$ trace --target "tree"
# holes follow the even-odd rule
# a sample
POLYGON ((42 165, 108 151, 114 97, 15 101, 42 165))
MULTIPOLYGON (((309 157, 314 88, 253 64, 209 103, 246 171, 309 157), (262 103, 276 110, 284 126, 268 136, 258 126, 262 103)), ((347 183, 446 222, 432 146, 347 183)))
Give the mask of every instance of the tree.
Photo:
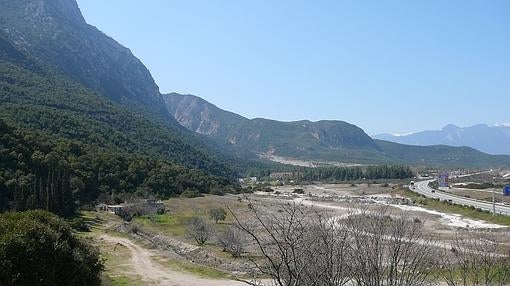
POLYGON ((209 215, 211 219, 215 221, 215 222, 217 225, 219 221, 224 221, 226 218, 227 213, 225 209, 221 207, 217 207, 219 208, 213 208, 209 210, 209 215))
MULTIPOLYGON (((250 259, 261 275, 272 277, 273 285, 284 286, 306 285, 327 286, 358 285, 367 286, 427 285, 433 280, 431 275, 435 251, 431 240, 423 234, 423 225, 399 213, 393 213, 384 208, 373 211, 353 211, 343 218, 331 217, 321 211, 294 203, 285 204, 276 212, 258 206, 250 202, 250 219, 241 219, 233 212, 235 225, 249 236, 263 259, 250 259)), ((255 282, 243 281, 251 285, 259 285, 255 282)))
POLYGON ((27 211, 25 212, 0 214, 0 285, 58 285, 100 285, 100 274, 103 270, 103 266, 100 260, 98 250, 74 236, 70 228, 63 220, 52 214, 44 211, 27 211))
POLYGON ((457 233, 452 245, 444 248, 439 265, 443 270, 441 273, 448 286, 467 285, 484 285, 488 286, 493 285, 498 286, 507 285, 510 281, 510 255, 501 255, 504 246, 497 242, 496 234, 480 231, 465 231, 457 233))
POLYGON ((187 235, 192 239, 199 245, 202 245, 206 243, 211 237, 213 233, 213 230, 210 224, 205 221, 202 217, 195 216, 189 220, 186 231, 187 235))
POLYGON ((217 240, 218 238, 218 243, 222 246, 224 251, 229 253, 235 258, 241 257, 241 256, 245 249, 247 243, 245 234, 241 230, 234 226, 229 226, 226 230, 218 235, 217 240))
MULTIPOLYGON (((299 204, 293 203, 282 205, 280 210, 275 213, 268 209, 261 209, 256 205, 250 202, 250 219, 240 219, 235 213, 231 212, 234 217, 236 227, 243 231, 255 245, 264 260, 249 258, 258 271, 265 276, 271 277, 274 285, 282 286, 305 285, 330 286, 338 286, 345 285, 349 280, 347 258, 348 239, 346 233, 347 228, 336 228, 336 223, 329 217, 317 211, 305 208, 299 204)), ((250 285, 260 285, 256 282, 241 280, 250 285)))
POLYGON ((393 212, 386 208, 380 208, 374 211, 361 210, 348 216, 346 223, 350 230, 349 235, 352 241, 350 255, 352 278, 359 285, 387 286, 408 285, 430 285, 431 271, 437 252, 431 239, 424 234, 423 224, 414 220, 402 212, 393 212))

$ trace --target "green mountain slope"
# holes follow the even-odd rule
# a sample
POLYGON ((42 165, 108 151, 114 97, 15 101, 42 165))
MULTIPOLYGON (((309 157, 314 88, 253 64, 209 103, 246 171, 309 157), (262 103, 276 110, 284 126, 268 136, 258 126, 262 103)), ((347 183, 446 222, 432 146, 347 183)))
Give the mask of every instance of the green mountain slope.
POLYGON ((15 121, 33 129, 62 134, 95 144, 121 146, 124 150, 147 152, 165 156, 169 160, 187 167, 194 168, 217 175, 232 177, 232 172, 225 162, 226 157, 206 144, 194 134, 178 124, 167 111, 158 88, 145 66, 126 48, 85 22, 75 0, 0 0, 0 57, 18 68, 24 68, 24 76, 30 77, 29 81, 33 86, 24 86, 16 76, 8 75, 4 80, 4 84, 9 84, 8 88, 24 95, 11 102, 14 106, 3 106, 4 112, 10 110, 11 121, 15 121), (29 117, 26 112, 19 115, 15 110, 22 107, 32 109, 29 117), (86 119, 74 120, 74 114, 87 115, 86 119), (65 127, 56 126, 53 122, 58 117, 65 127), (111 100, 103 100, 99 98, 103 96, 111 100), (15 88, 25 88, 21 92, 15 88), (54 86, 58 91, 51 90, 54 86))
POLYGON ((510 166, 510 156, 504 155, 490 155, 479 151, 469 147, 455 147, 443 145, 423 146, 406 145, 380 140, 374 140, 388 158, 390 158, 397 163, 405 163, 412 162, 417 165, 434 166, 461 167, 489 167, 510 166))
POLYGON ((186 190, 204 193, 221 186, 226 186, 235 175, 222 159, 204 147, 195 143, 197 139, 167 128, 85 87, 17 48, 0 34, 0 211, 43 208, 62 215, 71 215, 77 206, 91 203, 98 199, 102 201, 118 202, 135 195, 166 197, 179 194, 186 190))
POLYGON ((218 144, 236 151, 241 154, 249 153, 264 154, 265 158, 274 159, 278 156, 288 160, 320 161, 350 163, 373 164, 404 164, 434 166, 471 167, 510 166, 510 156, 492 156, 470 148, 442 146, 431 146, 425 147, 396 144, 379 140, 372 140, 361 128, 342 121, 323 121, 313 122, 307 121, 285 122, 263 119, 255 119, 251 120, 230 112, 225 111, 198 97, 190 95, 182 95, 173 93, 163 96, 168 110, 181 125, 193 131, 213 139, 218 144))
POLYGON ((240 153, 247 152, 274 154, 296 158, 341 160, 357 158, 360 152, 372 151, 378 153, 378 147, 364 131, 354 125, 341 121, 322 121, 314 122, 308 121, 282 122, 260 118, 251 120, 230 112, 222 110, 198 97, 190 95, 173 94, 164 95, 168 110, 181 125, 195 132, 208 136, 220 144, 240 153), (337 155, 331 158, 332 153, 337 155))

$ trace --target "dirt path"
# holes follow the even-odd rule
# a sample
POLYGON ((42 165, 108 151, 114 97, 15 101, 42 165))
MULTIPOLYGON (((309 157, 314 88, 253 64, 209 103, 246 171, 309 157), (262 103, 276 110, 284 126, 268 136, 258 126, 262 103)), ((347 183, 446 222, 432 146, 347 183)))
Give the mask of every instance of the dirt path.
POLYGON ((148 250, 137 245, 127 238, 120 238, 104 234, 99 237, 108 242, 120 244, 128 248, 131 253, 130 264, 136 274, 142 277, 143 281, 156 285, 175 286, 243 286, 247 284, 235 281, 227 280, 207 279, 198 277, 191 274, 180 272, 165 268, 155 262, 152 258, 153 254, 148 250))

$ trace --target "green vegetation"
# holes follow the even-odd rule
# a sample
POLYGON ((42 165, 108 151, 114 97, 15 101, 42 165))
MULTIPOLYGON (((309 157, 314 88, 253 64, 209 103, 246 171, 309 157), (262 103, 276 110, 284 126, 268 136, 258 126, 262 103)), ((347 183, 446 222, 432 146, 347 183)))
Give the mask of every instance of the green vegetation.
POLYGON ((383 153, 395 163, 419 165, 422 166, 438 166, 468 168, 483 168, 501 166, 510 166, 510 156, 504 155, 489 155, 468 147, 454 147, 442 145, 430 146, 421 146, 405 145, 379 140, 374 140, 383 153))
POLYGON ((359 180, 364 178, 369 180, 380 179, 401 179, 413 177, 413 172, 408 166, 389 166, 383 165, 381 166, 357 167, 333 167, 311 168, 304 168, 300 171, 297 172, 296 178, 300 181, 342 181, 359 180))
POLYGON ((0 60, 0 136, 0 211, 9 210, 44 209, 66 216, 72 215, 77 207, 99 200, 107 202, 119 202, 132 196, 146 196, 150 194, 165 198, 179 195, 185 190, 202 193, 228 185, 234 174, 207 152, 192 148, 178 135, 141 117, 82 87, 78 84, 46 69, 28 69, 0 60))
POLYGON ((59 285, 100 285, 100 274, 103 269, 103 265, 100 261, 98 251, 80 239, 75 237, 70 227, 61 219, 50 213, 42 211, 29 211, 25 212, 0 214, 0 285, 46 285, 50 286, 59 285))
POLYGON ((124 276, 115 276, 103 275, 101 278, 101 286, 141 286, 145 284, 140 280, 136 280, 130 277, 124 276))
POLYGON ((164 160, 159 160, 147 155, 122 153, 106 149, 97 149, 79 142, 62 139, 58 139, 33 132, 25 131, 10 127, 0 120, 0 211, 7 210, 45 209, 66 216, 73 215, 78 206, 90 203, 97 199, 108 202, 120 202, 127 197, 134 195, 140 196, 155 195, 163 198, 180 194, 184 189, 193 190, 198 193, 207 193, 211 188, 227 183, 223 178, 209 176, 200 171, 181 167, 164 160))
POLYGON ((215 222, 217 225, 219 221, 224 221, 226 218, 227 213, 225 209, 221 207, 216 207, 218 208, 211 208, 208 212, 210 218, 215 221, 215 222))
POLYGON ((406 189, 400 189, 395 192, 411 199, 421 206, 438 211, 442 212, 458 214, 469 218, 487 221, 492 223, 510 226, 510 217, 498 214, 494 216, 488 211, 477 209, 473 207, 463 206, 459 205, 451 204, 445 201, 440 201, 436 199, 428 198, 416 193, 406 189))
POLYGON ((306 121, 284 122, 265 119, 248 119, 231 112, 225 111, 198 97, 191 95, 174 94, 163 95, 168 109, 174 116, 186 122, 186 127, 193 131, 199 129, 221 146, 242 156, 266 153, 270 150, 272 155, 308 161, 324 161, 343 162, 367 164, 401 164, 419 166, 477 167, 504 166, 510 166, 510 156, 492 156, 470 148, 442 146, 412 146, 371 139, 363 130, 356 126, 342 121, 330 121, 326 120, 315 122, 306 121), (203 120, 199 114, 208 113, 208 120, 203 120), (184 105, 188 108, 178 108, 184 105))

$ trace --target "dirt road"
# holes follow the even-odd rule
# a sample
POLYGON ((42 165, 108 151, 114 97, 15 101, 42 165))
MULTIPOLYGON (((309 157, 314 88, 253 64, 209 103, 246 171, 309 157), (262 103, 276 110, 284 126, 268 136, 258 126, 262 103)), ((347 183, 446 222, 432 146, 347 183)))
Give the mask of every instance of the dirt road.
POLYGON ((230 280, 207 279, 198 277, 188 273, 180 272, 166 268, 153 261, 153 255, 150 251, 137 245, 127 238, 121 238, 103 234, 100 238, 107 242, 120 244, 128 248, 131 253, 130 261, 129 263, 134 272, 140 276, 144 282, 152 285, 177 286, 244 286, 248 284, 230 280))

